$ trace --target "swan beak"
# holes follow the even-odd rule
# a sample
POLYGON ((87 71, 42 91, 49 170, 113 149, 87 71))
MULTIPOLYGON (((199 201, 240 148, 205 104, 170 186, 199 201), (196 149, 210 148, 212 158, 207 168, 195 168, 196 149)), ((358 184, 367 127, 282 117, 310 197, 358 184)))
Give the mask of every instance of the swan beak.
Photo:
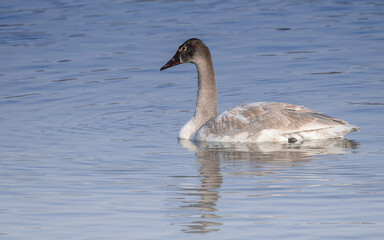
POLYGON ((162 68, 161 66, 160 71, 164 70, 171 67, 175 66, 181 63, 180 61, 179 54, 180 53, 176 53, 167 63, 168 64, 165 64, 162 68))

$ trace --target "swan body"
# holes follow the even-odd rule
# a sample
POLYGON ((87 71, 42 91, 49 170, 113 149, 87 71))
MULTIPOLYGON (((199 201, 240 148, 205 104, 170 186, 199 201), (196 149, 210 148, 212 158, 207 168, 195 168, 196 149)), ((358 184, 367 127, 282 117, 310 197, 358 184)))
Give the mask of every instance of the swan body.
POLYGON ((287 142, 292 143, 298 141, 318 139, 341 138, 350 132, 359 131, 359 127, 354 126, 343 120, 331 117, 305 107, 286 103, 273 103, 259 102, 242 105, 232 108, 218 115, 217 112, 217 91, 213 65, 211 55, 207 46, 200 39, 192 38, 181 45, 175 55, 160 70, 175 66, 182 63, 193 63, 196 65, 198 74, 198 92, 195 112, 193 116, 184 126, 179 133, 179 138, 203 141, 226 142, 287 142))
POLYGON ((195 136, 197 140, 224 142, 291 142, 315 139, 319 139, 338 138, 343 136, 355 128, 355 127, 342 120, 330 117, 302 106, 284 103, 271 103, 260 102, 237 106, 222 113, 215 118, 211 119, 198 130, 195 136))

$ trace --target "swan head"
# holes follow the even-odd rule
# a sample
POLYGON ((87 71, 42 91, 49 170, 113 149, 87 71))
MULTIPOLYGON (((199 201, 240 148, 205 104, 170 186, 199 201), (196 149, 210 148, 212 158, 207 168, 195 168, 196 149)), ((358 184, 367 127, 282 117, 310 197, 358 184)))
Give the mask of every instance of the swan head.
POLYGON ((208 53, 210 58, 210 53, 208 48, 200 39, 194 38, 192 38, 180 45, 176 53, 175 54, 160 70, 161 71, 179 64, 188 63, 192 63, 196 64, 200 59, 204 58, 207 53, 208 53))

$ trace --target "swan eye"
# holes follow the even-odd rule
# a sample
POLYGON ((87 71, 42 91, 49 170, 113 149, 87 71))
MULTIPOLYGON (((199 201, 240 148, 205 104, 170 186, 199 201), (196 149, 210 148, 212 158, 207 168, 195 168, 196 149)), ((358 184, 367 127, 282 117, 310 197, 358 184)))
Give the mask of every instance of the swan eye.
POLYGON ((184 45, 181 49, 181 51, 186 51, 187 49, 186 45, 185 47, 184 45))

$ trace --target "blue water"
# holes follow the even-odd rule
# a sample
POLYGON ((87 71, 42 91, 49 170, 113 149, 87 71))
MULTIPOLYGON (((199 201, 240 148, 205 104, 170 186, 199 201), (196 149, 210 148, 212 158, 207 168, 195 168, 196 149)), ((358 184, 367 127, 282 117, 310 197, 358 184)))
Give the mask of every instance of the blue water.
POLYGON ((24 1, 10 0, 0 2, 0 239, 271 239, 381 239, 384 235, 384 9, 383 1, 269 1, 134 1, 110 0, 24 1), (260 101, 288 102, 302 105, 348 121, 361 127, 361 131, 347 136, 348 140, 334 140, 292 145, 268 144, 198 144, 177 140, 178 131, 193 113, 196 95, 196 69, 188 63, 159 73, 159 68, 171 58, 179 45, 192 36, 200 38, 211 48, 219 91, 219 112, 239 104, 260 101))

